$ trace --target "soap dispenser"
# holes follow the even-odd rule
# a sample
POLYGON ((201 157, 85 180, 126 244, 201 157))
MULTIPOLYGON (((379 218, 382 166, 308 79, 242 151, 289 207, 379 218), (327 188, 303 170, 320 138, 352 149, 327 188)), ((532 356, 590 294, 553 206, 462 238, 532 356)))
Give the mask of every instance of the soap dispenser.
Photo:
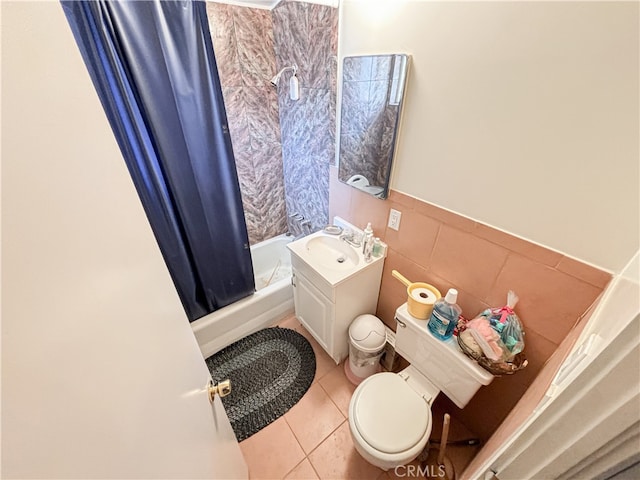
POLYGON ((373 230, 370 221, 364 231, 362 246, 363 244, 363 253, 366 262, 370 262, 372 259, 373 247, 374 243, 373 230))

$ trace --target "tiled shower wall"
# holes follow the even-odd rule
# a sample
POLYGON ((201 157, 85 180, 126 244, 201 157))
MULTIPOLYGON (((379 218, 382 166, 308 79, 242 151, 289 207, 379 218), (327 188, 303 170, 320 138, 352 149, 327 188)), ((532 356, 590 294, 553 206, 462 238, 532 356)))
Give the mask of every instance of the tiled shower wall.
POLYGON ((268 10, 240 7, 219 3, 207 2, 207 10, 218 69, 221 81, 240 185, 250 243, 254 244, 287 231, 287 221, 277 94, 270 81, 276 71, 272 15, 268 10))
MULTIPOLYGON (((324 227, 328 222, 329 184, 329 167, 335 160, 335 122, 337 54, 337 31, 338 13, 336 8, 320 5, 284 0, 273 11, 274 36, 277 70, 297 63, 300 86, 300 100, 292 101, 289 97, 289 73, 284 73, 278 94, 284 175, 287 209, 290 215, 298 213, 308 220, 314 230, 324 227)), ((296 234, 303 232, 298 222, 292 222, 289 229, 296 234)))
POLYGON ((250 242, 254 244, 287 231, 297 234, 305 231, 300 221, 288 220, 287 214, 301 214, 310 224, 310 228, 319 229, 328 223, 329 167, 335 157, 335 110, 337 31, 337 8, 284 0, 272 11, 208 2, 207 9, 217 63, 221 80, 238 173, 250 242), (289 97, 289 71, 283 75, 277 92, 269 81, 281 68, 295 64, 299 67, 300 99, 292 102, 289 97))
POLYGON ((548 360, 600 295, 611 278, 610 274, 575 260, 562 254, 393 190, 387 200, 380 200, 337 181, 337 168, 332 168, 330 214, 340 216, 361 227, 371 221, 375 234, 386 242, 389 248, 384 268, 377 311, 377 316, 395 330, 394 312, 407 298, 406 287, 390 275, 394 268, 413 282, 427 282, 437 287, 443 295, 451 287, 459 289, 458 301, 465 317, 473 317, 485 308, 504 306, 508 290, 514 290, 520 299, 515 309, 525 328, 525 354, 530 365, 515 374, 495 378, 489 386, 481 388, 464 409, 459 409, 442 394, 435 401, 485 440, 496 430, 531 384, 548 360), (399 232, 386 227, 390 209, 402 212, 399 232))

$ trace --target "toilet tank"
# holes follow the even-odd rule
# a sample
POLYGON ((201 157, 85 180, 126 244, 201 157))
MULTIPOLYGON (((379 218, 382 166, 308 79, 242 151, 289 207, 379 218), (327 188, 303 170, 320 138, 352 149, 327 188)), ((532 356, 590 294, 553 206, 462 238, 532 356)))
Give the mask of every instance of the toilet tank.
POLYGON ((466 356, 460 349, 455 338, 446 341, 442 341, 433 336, 427 328, 428 320, 421 320, 409 315, 406 303, 397 309, 395 314, 397 325, 395 349, 399 353, 426 377, 442 392, 446 395, 460 408, 464 408, 481 386, 490 384, 493 379, 493 375, 479 365, 472 359, 466 356))

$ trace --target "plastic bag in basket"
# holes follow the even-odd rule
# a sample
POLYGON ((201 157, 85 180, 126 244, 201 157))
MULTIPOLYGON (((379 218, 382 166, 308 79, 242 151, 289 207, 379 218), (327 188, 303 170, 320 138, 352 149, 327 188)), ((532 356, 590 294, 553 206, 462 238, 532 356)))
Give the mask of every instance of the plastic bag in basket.
POLYGON ((468 323, 467 327, 471 329, 475 339, 487 358, 495 361, 502 360, 508 362, 524 349, 524 329, 520 320, 513 309, 518 302, 518 297, 511 289, 507 295, 507 303, 504 307, 487 309, 468 323), (490 331, 487 327, 491 327, 490 331))

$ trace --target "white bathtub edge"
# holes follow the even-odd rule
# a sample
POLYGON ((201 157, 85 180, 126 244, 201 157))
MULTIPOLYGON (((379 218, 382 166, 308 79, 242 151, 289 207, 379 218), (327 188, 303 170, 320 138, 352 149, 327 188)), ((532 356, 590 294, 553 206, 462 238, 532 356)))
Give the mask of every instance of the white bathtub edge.
POLYGON ((227 346, 244 337, 261 329, 269 327, 278 321, 289 315, 294 313, 294 306, 293 297, 284 302, 279 304, 272 308, 263 312, 249 321, 244 323, 212 340, 203 345, 199 345, 204 358, 207 358, 221 350, 227 346))
POLYGON ((281 235, 250 247, 254 269, 255 282, 267 276, 271 280, 279 264, 287 268, 280 273, 284 274, 265 287, 258 288, 256 292, 234 303, 219 309, 192 322, 191 327, 203 356, 207 358, 227 346, 256 331, 273 325, 286 316, 294 312, 293 291, 290 273, 291 269, 290 256, 286 246, 292 239, 286 235, 281 235))

